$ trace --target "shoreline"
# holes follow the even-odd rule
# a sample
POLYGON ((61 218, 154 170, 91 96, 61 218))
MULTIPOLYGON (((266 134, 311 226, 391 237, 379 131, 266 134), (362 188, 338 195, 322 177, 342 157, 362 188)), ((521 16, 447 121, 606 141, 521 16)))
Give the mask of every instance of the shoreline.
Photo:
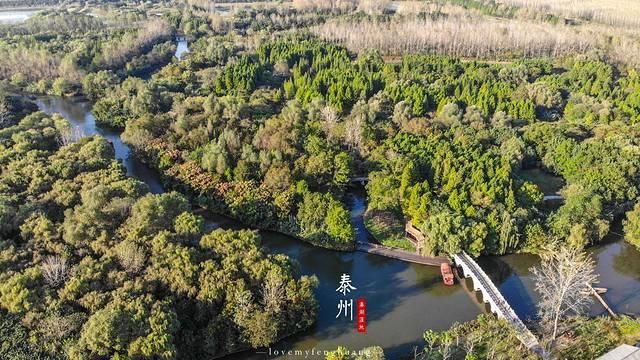
POLYGON ((9 8, 11 7, 4 8, 6 7, 0 7, 0 13, 7 12, 20 12, 29 11, 34 12, 43 10, 56 9, 56 7, 52 6, 40 6, 28 7, 24 6, 26 7, 17 7, 9 8))

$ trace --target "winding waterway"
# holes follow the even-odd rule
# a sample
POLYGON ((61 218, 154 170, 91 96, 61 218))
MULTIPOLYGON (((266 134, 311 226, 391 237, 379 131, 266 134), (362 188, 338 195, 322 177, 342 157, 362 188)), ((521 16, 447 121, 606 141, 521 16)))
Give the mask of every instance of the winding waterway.
MULTIPOLYGON (((481 309, 460 286, 443 287, 438 268, 405 263, 400 261, 358 252, 348 253, 321 249, 287 236, 271 232, 262 232, 264 246, 270 251, 289 255, 299 263, 301 274, 315 274, 320 281, 315 293, 319 303, 319 315, 317 323, 307 332, 293 336, 276 345, 271 349, 305 349, 330 350, 346 344, 353 348, 375 345, 382 345, 390 357, 395 359, 412 352, 413 347, 421 345, 422 333, 427 329, 445 329, 455 322, 471 320, 479 314, 481 309), (335 319, 339 295, 335 290, 342 273, 350 274, 356 289, 352 298, 365 297, 368 303, 368 331, 366 335, 355 332, 355 323, 344 319, 335 319)), ((161 193, 163 189, 158 179, 158 174, 135 158, 128 146, 121 141, 117 132, 99 127, 90 111, 90 104, 82 99, 51 97, 38 97, 36 102, 41 110, 49 114, 58 113, 65 117, 72 125, 81 128, 86 135, 100 134, 113 143, 117 158, 123 161, 128 174, 147 183, 154 193, 161 193)), ((366 206, 363 191, 351 192, 349 201, 359 240, 368 240, 362 222, 362 214, 366 206)), ((251 358, 269 358, 268 354, 243 353, 230 358, 242 359, 251 358)), ((223 218, 213 216, 209 219, 224 227, 233 227, 238 225, 223 218)))
MULTIPOLYGON (((286 339, 261 353, 250 351, 227 357, 231 359, 256 359, 279 358, 274 353, 281 350, 331 350, 340 345, 348 345, 350 349, 358 349, 366 346, 381 345, 389 359, 399 359, 412 353, 414 348, 422 345, 422 333, 428 329, 445 329, 454 323, 473 319, 483 310, 474 300, 476 296, 468 292, 462 286, 444 287, 438 269, 358 252, 346 253, 317 248, 306 243, 278 233, 262 232, 263 244, 269 251, 286 254, 297 261, 301 274, 315 274, 320 281, 315 293, 319 303, 319 316, 316 324, 309 330, 286 339), (355 331, 355 322, 336 318, 339 295, 335 290, 342 273, 350 274, 356 290, 350 294, 352 298, 363 297, 367 299, 367 334, 360 334, 355 331)), ((640 253, 613 235, 607 244, 591 249, 601 276, 601 286, 610 290, 603 296, 615 311, 640 314, 640 253)), ((86 136, 101 135, 113 143, 117 158, 123 162, 128 174, 147 183, 152 193, 164 192, 157 173, 135 158, 130 148, 120 140, 119 132, 99 127, 90 111, 92 106, 87 101, 75 98, 39 97, 36 102, 41 110, 49 114, 58 113, 65 117, 72 125, 81 128, 86 136)), ((537 257, 524 255, 480 258, 479 263, 496 283, 516 312, 524 319, 535 314, 535 293, 529 268, 538 262, 537 257)), ((355 189, 349 195, 349 205, 359 241, 368 241, 362 220, 362 214, 366 207, 366 197, 362 189, 355 189)), ((237 223, 221 217, 209 216, 209 226, 240 227, 237 223)), ((604 310, 598 305, 593 305, 592 314, 601 314, 604 310)))

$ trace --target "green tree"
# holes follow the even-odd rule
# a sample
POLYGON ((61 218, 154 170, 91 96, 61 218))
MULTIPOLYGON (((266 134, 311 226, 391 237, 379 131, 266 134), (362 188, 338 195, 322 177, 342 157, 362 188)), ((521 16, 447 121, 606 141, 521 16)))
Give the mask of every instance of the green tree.
POLYGON ((624 234, 625 240, 640 249, 640 203, 636 203, 636 204, 632 210, 626 213, 626 218, 623 222, 624 228, 624 234))
POLYGON ((11 313, 22 313, 31 309, 40 302, 37 287, 42 286, 41 280, 43 276, 37 267, 31 267, 20 273, 17 273, 9 277, 5 275, 4 279, 0 285, 0 306, 11 313))
POLYGON ((348 153, 344 152, 339 152, 334 158, 334 166, 335 168, 333 178, 334 183, 338 185, 345 185, 349 183, 351 176, 351 166, 352 158, 348 153))
POLYGON ((345 209, 343 205, 335 201, 328 210, 325 220, 328 234, 333 241, 344 244, 351 244, 354 239, 355 232, 351 223, 350 213, 345 209))
POLYGON ((203 232, 204 228, 204 219, 200 216, 194 214, 190 212, 183 212, 175 218, 174 222, 174 226, 175 232, 179 235, 185 236, 190 238, 199 235, 203 232))

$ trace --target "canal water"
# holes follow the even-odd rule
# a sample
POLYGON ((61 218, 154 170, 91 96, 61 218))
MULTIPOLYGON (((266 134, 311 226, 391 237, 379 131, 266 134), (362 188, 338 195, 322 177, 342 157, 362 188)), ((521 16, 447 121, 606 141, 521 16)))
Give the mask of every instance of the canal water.
MULTIPOLYGON (((640 252, 634 247, 623 240, 620 221, 616 221, 612 226, 611 232, 604 240, 602 244, 591 247, 587 250, 593 257, 596 267, 596 272, 599 276, 599 283, 595 286, 606 288, 607 292, 601 296, 613 310, 618 313, 634 315, 640 314, 640 252)), ((532 255, 517 254, 498 257, 483 257, 477 260, 481 266, 498 286, 517 314, 525 319, 535 316, 535 304, 539 297, 535 290, 535 285, 530 268, 538 264, 541 259, 532 255)), ((590 310, 591 315, 601 315, 607 312, 599 303, 594 302, 590 310)))
POLYGON ((36 10, 0 10, 0 24, 14 24, 22 22, 29 18, 36 10))
MULTIPOLYGON (((297 262, 301 274, 316 275, 320 281, 315 293, 319 303, 319 316, 316 324, 309 330, 286 339, 268 349, 246 352, 230 356, 227 359, 270 359, 279 357, 268 354, 284 350, 331 350, 344 345, 352 349, 376 345, 383 346, 388 359, 410 357, 416 347, 423 346, 422 334, 426 329, 443 330, 455 323, 473 319, 483 310, 475 300, 476 295, 469 293, 461 286, 445 287, 442 283, 438 268, 412 264, 360 252, 345 253, 318 248, 285 235, 271 232, 262 232, 263 244, 270 252, 287 254, 297 262), (341 274, 349 274, 356 289, 346 299, 365 297, 367 301, 367 334, 356 333, 354 321, 336 317, 338 310, 337 306, 342 297, 336 290, 341 274)), ((640 253, 613 234, 608 243, 591 249, 601 280, 600 286, 610 289, 603 297, 618 312, 640 313, 640 253)), ((100 134, 113 143, 117 158, 123 161, 128 174, 147 183, 153 193, 162 193, 163 189, 157 173, 135 158, 129 147, 121 141, 118 132, 97 126, 89 102, 75 98, 41 97, 36 100, 40 109, 48 114, 59 113, 73 125, 81 128, 86 135, 100 134)), ((479 259, 479 263, 497 285, 517 313, 524 318, 534 316, 536 296, 529 268, 539 262, 538 257, 525 255, 510 255, 501 257, 487 257, 479 259)), ((366 196, 362 189, 356 189, 349 194, 349 205, 359 241, 369 241, 362 220, 362 215, 366 207, 366 196)), ((242 227, 236 223, 222 217, 210 216, 210 226, 242 227)), ((593 305, 592 314, 601 314, 604 310, 598 305, 593 305)))
POLYGON ((85 136, 99 135, 104 137, 113 144, 116 159, 121 160, 127 169, 127 174, 147 183, 152 193, 161 193, 163 190, 158 174, 136 158, 128 146, 122 142, 119 131, 98 126, 94 117, 91 113, 91 103, 87 100, 79 98, 43 97, 37 97, 36 103, 41 111, 50 114, 56 113, 61 115, 70 122, 71 126, 79 128, 85 136))
POLYGON ((184 37, 179 37, 177 38, 176 39, 176 45, 177 43, 175 55, 180 61, 182 59, 184 55, 188 53, 188 42, 186 38, 184 37))

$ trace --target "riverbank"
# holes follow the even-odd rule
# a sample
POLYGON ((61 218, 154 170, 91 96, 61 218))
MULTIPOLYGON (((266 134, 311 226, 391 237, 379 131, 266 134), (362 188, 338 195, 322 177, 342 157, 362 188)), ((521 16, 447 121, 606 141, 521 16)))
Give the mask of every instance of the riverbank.
POLYGON ((140 160, 159 174, 162 182, 166 187, 186 195, 200 206, 214 213, 225 215, 253 228, 278 232, 307 242, 317 247, 339 251, 352 251, 356 248, 353 234, 347 237, 345 233, 355 234, 352 224, 349 223, 348 214, 343 204, 330 196, 305 189, 301 191, 287 191, 284 197, 250 180, 240 181, 236 180, 228 181, 223 180, 206 171, 197 162, 182 159, 179 150, 171 149, 161 138, 148 142, 153 145, 144 149, 137 149, 132 146, 133 152, 140 160), (337 210, 338 219, 330 218, 330 209, 337 210), (312 217, 311 224, 305 222, 306 217, 312 217), (298 207, 297 214, 290 213, 298 207), (305 229, 310 224, 311 228, 305 229))
POLYGON ((33 6, 35 7, 23 6, 21 7, 0 7, 0 13, 5 12, 19 12, 28 11, 33 12, 42 10, 53 9, 53 7, 33 6))

